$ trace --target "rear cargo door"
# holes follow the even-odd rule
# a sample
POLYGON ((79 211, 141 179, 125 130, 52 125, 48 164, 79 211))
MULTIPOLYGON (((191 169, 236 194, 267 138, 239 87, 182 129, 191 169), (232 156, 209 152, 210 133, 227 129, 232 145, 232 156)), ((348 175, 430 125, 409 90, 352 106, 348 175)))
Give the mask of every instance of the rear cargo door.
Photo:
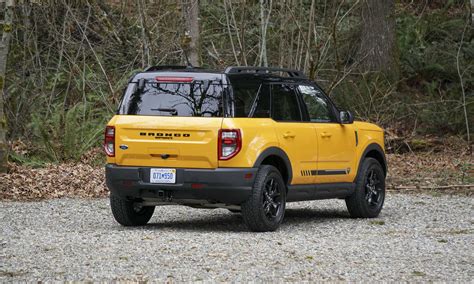
POLYGON ((217 144, 218 130, 221 128, 222 118, 214 118, 142 116, 121 115, 117 117, 115 125, 116 129, 116 162, 118 165, 131 166, 139 166, 185 168, 217 168, 217 144))
POLYGON ((224 87, 220 80, 210 79, 211 75, 201 74, 171 73, 158 73, 151 77, 138 79, 130 83, 120 107, 115 123, 116 161, 117 165, 183 168, 216 168, 218 161, 218 132, 221 127, 223 117, 222 100, 224 87))

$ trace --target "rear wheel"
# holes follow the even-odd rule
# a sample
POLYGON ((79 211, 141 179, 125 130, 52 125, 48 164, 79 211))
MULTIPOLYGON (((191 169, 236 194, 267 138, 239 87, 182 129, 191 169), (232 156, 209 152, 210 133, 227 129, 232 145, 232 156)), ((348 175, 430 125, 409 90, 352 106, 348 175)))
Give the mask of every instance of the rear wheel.
POLYGON ((372 158, 368 158, 363 161, 359 175, 356 181, 356 186, 354 194, 347 198, 346 199, 346 204, 351 217, 358 218, 373 218, 378 216, 383 207, 385 196, 385 175, 381 165, 378 161, 372 158))
POLYGON ((119 223, 124 226, 141 226, 146 225, 151 218, 154 212, 155 208, 154 206, 144 206, 137 202, 127 200, 114 195, 110 195, 110 203, 112 212, 115 219, 119 223))
POLYGON ((268 165, 264 165, 259 168, 256 177, 250 198, 242 204, 242 214, 244 221, 251 230, 260 232, 271 231, 275 231, 281 223, 284 217, 286 202, 286 187, 280 173, 275 167, 268 165))

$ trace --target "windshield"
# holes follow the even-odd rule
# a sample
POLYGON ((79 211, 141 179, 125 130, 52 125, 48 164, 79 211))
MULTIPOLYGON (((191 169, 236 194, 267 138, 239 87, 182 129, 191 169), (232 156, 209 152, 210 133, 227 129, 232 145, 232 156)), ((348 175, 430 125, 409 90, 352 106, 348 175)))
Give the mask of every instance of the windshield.
POLYGON ((222 99, 223 95, 223 85, 212 83, 208 81, 195 81, 190 83, 169 83, 149 82, 145 83, 143 90, 138 90, 138 83, 130 83, 125 93, 124 98, 119 109, 119 114, 134 115, 174 116, 193 117, 223 117, 222 99))

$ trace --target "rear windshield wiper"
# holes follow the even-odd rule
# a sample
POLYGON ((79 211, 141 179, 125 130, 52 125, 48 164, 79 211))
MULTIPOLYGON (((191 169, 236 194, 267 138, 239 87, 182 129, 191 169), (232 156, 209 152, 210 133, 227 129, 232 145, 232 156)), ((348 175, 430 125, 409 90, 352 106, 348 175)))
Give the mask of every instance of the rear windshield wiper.
POLYGON ((177 116, 178 113, 176 109, 174 108, 154 108, 150 110, 154 111, 167 112, 168 112, 173 116, 177 116))

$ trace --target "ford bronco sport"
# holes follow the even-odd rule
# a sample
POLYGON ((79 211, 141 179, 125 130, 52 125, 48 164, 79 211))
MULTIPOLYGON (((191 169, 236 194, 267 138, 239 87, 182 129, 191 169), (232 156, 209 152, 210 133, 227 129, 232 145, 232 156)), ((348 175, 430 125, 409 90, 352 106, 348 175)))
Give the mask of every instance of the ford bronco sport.
POLYGON ((159 66, 150 68, 132 77, 125 92, 117 113, 106 126, 104 146, 107 156, 106 179, 109 190, 112 213, 117 222, 125 226, 139 226, 148 223, 157 205, 179 204, 199 208, 226 208, 233 212, 241 212, 246 225, 253 231, 272 231, 277 229, 283 220, 286 202, 334 198, 345 199, 351 217, 368 218, 377 217, 384 203, 387 167, 384 151, 384 138, 382 129, 372 123, 354 122, 351 112, 339 110, 321 88, 299 71, 279 68, 229 67, 223 72, 175 66, 159 66))

